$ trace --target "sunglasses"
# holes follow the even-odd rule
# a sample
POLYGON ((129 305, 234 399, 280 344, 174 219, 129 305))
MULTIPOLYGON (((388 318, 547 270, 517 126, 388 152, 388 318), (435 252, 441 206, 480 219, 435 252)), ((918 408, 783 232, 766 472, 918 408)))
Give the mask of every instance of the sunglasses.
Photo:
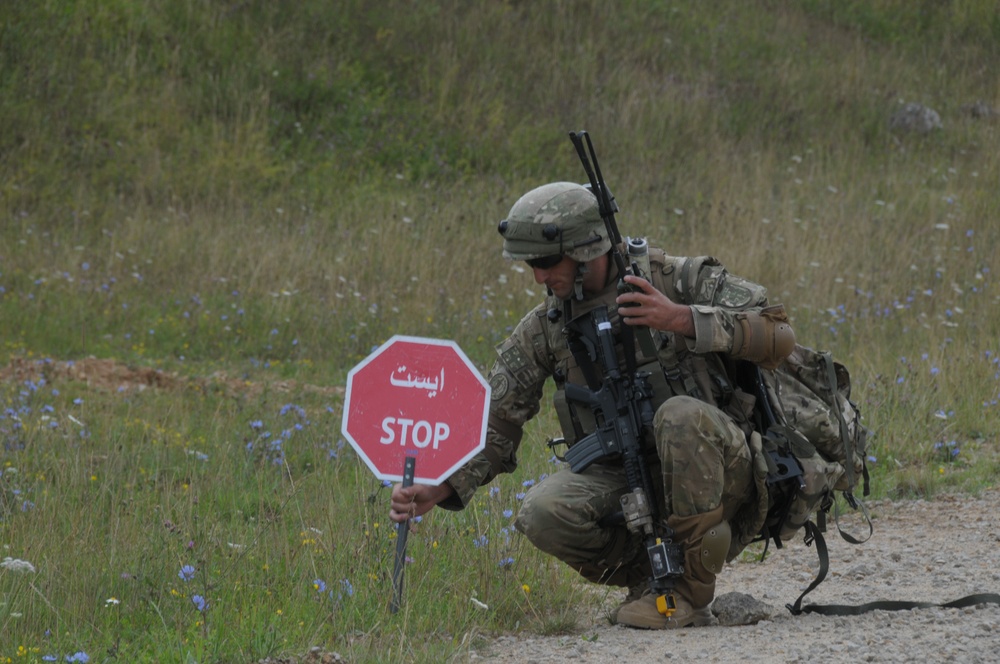
POLYGON ((564 256, 560 254, 554 254, 552 255, 544 256, 527 260, 526 262, 528 266, 534 269, 541 269, 545 270, 550 269, 560 263, 564 256))

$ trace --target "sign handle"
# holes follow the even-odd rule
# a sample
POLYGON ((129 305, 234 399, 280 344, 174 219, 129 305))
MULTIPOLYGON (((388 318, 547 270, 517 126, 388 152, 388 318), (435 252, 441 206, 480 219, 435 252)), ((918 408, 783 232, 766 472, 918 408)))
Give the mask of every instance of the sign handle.
MULTIPOLYGON (((393 597, 390 608, 391 613, 396 614, 402 601, 406 544, 410 519, 397 524, 397 541, 393 579, 393 597)), ((405 460, 402 487, 409 487, 414 484, 416 455, 407 454, 405 460)))

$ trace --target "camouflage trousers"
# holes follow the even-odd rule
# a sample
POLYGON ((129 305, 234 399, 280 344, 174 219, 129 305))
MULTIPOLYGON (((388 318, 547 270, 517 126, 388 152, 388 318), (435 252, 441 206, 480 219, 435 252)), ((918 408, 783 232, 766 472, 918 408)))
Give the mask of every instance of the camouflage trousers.
MULTIPOLYGON (((589 580, 604 584, 630 587, 648 577, 648 561, 637 536, 630 534, 624 525, 608 525, 606 517, 621 511, 620 496, 629 490, 624 470, 616 464, 593 464, 583 472, 574 473, 568 469, 559 470, 530 489, 515 522, 516 527, 538 548, 568 564, 589 580)), ((651 476, 661 480, 654 488, 664 521, 669 515, 690 516, 712 511, 722 505, 724 520, 733 519, 742 509, 755 509, 756 491, 751 454, 744 434, 726 414, 714 406, 687 396, 669 398, 658 409, 653 420, 657 457, 650 465, 651 476)))

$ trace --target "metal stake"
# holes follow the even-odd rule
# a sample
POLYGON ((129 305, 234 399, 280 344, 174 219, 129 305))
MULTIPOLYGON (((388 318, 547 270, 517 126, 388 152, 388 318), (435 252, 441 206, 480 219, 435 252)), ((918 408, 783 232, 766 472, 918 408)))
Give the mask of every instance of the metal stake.
MULTIPOLYGON (((397 613, 402 601, 406 544, 410 520, 409 518, 404 522, 397 524, 397 542, 393 580, 394 591, 390 610, 393 614, 397 613)), ((413 486, 415 473, 415 455, 407 454, 404 466, 402 488, 413 486)))

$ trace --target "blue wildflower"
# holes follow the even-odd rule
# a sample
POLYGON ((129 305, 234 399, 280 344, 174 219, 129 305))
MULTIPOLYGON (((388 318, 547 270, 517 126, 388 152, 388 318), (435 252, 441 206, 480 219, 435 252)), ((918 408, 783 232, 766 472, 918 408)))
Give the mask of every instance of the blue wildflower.
POLYGON ((178 575, 183 581, 190 581, 195 576, 196 570, 193 566, 189 565, 184 565, 179 572, 178 575))
POLYGON ((314 579, 313 582, 313 586, 315 590, 319 593, 323 593, 326 589, 326 585, 324 581, 320 579, 314 579))
POLYGON ((191 599, 196 608, 200 612, 204 612, 208 606, 208 605, 203 596, 199 595, 193 595, 191 599))
POLYGON ((64 658, 66 662, 74 662, 85 663, 90 661, 90 657, 83 651, 78 651, 72 655, 68 655, 64 658))

